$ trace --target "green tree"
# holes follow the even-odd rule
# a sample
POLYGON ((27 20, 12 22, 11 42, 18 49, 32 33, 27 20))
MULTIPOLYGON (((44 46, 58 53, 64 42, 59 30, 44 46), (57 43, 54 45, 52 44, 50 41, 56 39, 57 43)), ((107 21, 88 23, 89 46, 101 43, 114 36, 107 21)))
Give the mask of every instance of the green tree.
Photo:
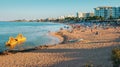
POLYGON ((114 17, 110 16, 109 19, 112 20, 113 18, 114 17))

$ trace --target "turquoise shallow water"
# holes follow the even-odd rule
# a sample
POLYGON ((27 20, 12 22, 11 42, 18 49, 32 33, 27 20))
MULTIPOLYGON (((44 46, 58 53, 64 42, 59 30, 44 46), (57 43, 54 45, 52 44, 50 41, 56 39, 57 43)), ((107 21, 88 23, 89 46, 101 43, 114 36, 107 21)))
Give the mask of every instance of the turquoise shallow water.
POLYGON ((24 48, 29 48, 38 46, 47 44, 47 45, 51 44, 55 44, 59 43, 59 39, 51 36, 47 33, 50 31, 52 32, 59 31, 61 27, 62 29, 65 25, 57 23, 45 22, 38 22, 40 23, 36 22, 0 22, 0 51, 6 50, 5 43, 9 38, 11 36, 15 37, 18 35, 16 34, 22 33, 26 38, 27 36, 27 41, 23 44, 21 44, 23 45, 18 47, 15 49, 24 48))

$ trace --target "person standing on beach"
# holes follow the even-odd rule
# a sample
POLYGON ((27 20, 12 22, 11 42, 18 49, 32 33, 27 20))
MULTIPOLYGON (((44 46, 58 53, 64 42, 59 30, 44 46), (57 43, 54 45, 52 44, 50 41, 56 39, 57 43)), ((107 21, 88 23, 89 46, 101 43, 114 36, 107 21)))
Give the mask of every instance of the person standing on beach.
POLYGON ((93 32, 93 29, 91 27, 91 32, 93 32))
POLYGON ((98 35, 100 33, 97 31, 96 30, 95 35, 98 35))

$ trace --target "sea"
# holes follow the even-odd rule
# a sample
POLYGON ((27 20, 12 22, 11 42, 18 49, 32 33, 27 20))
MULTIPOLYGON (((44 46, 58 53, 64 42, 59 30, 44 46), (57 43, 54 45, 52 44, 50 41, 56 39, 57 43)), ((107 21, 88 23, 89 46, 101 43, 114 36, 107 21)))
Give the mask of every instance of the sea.
POLYGON ((15 38, 18 34, 22 34, 27 38, 26 42, 16 47, 15 49, 25 49, 32 48, 43 45, 50 45, 57 44, 61 41, 59 39, 50 35, 49 32, 56 32, 60 30, 62 28, 63 28, 63 30, 66 25, 58 23, 46 22, 0 22, 0 51, 3 51, 9 49, 9 47, 6 47, 5 44, 9 39, 9 37, 13 37, 15 38))

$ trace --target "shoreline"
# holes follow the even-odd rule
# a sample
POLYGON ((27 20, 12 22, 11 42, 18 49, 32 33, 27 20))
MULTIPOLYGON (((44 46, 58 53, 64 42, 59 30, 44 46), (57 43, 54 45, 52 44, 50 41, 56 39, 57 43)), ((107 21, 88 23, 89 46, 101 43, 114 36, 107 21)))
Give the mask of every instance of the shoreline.
MULTIPOLYGON (((57 44, 52 44, 54 45, 43 45, 32 48, 20 50, 13 50, 15 49, 11 50, 6 50, 2 52, 0 52, 0 56, 3 55, 1 56, 6 55, 13 54, 19 52, 27 52, 40 49, 46 49, 46 48, 55 46, 57 44)), ((60 41, 58 44, 61 44, 65 42, 65 36, 59 33, 61 32, 61 33, 63 32, 59 31, 57 32, 50 32, 49 34, 54 37, 58 38, 60 41)))
POLYGON ((61 41, 66 41, 65 43, 62 43, 54 45, 49 45, 39 46, 33 49, 24 51, 16 52, 12 52, 12 56, 10 53, 10 55, 0 56, 0 60, 4 59, 4 60, 0 62, 0 65, 3 64, 3 66, 8 66, 7 64, 9 64, 9 66, 14 66, 14 67, 19 66, 23 67, 28 66, 32 66, 32 67, 36 66, 47 67, 64 67, 68 66, 73 67, 82 67, 87 64, 92 64, 96 67, 113 67, 112 65, 112 61, 110 60, 111 56, 111 52, 113 48, 118 47, 120 47, 120 27, 116 28, 118 29, 113 28, 105 29, 98 29, 100 30, 95 29, 94 28, 92 32, 91 29, 86 29, 83 33, 83 31, 84 30, 75 28, 72 32, 70 32, 65 30, 59 31, 56 36, 56 32, 52 32, 53 35, 51 36, 60 37, 61 39, 61 41), (70 40, 76 40, 80 39, 80 38, 84 39, 82 41, 68 42, 70 40), (100 32, 96 35, 96 31, 100 32), (68 38, 65 40, 64 36, 65 36, 68 38), (9 62, 5 62, 8 60, 9 60, 9 62), (10 65, 9 63, 10 61, 10 65), (63 36, 60 36, 61 35, 63 36), (61 38, 62 37, 64 38, 61 38), (87 42, 88 41, 90 42, 87 42), (25 63, 22 63, 23 62, 25 63))
POLYGON ((64 38, 62 34, 58 32, 50 32, 49 34, 54 37, 58 38, 60 41, 59 43, 62 43, 64 40, 64 38))
MULTIPOLYGON (((69 36, 67 36, 71 34, 71 32, 68 32, 68 30, 61 30, 57 32, 50 32, 49 34, 54 37, 58 38, 60 41, 58 44, 48 45, 42 45, 35 47, 27 49, 19 50, 6 50, 2 52, 0 52, 0 57, 1 55, 5 55, 14 54, 16 51, 16 53, 19 52, 28 52, 33 50, 46 49, 50 47, 53 47, 57 45, 64 44, 74 43, 78 42, 78 41, 79 39, 80 38, 76 38, 72 37, 72 38, 69 36), (71 42, 71 40, 74 40, 74 42, 71 42), (69 34, 68 35, 68 33, 69 33, 69 34)), ((87 40, 82 40, 80 41, 79 42, 84 43, 90 42, 87 40)), ((78 30, 80 29, 75 29, 77 28, 73 29, 72 33, 76 33, 75 32, 78 30)), ((83 32, 82 30, 81 32, 83 32)), ((97 30, 96 29, 96 31, 97 31, 97 30)), ((94 33, 95 33, 95 32, 94 31, 94 33)))

